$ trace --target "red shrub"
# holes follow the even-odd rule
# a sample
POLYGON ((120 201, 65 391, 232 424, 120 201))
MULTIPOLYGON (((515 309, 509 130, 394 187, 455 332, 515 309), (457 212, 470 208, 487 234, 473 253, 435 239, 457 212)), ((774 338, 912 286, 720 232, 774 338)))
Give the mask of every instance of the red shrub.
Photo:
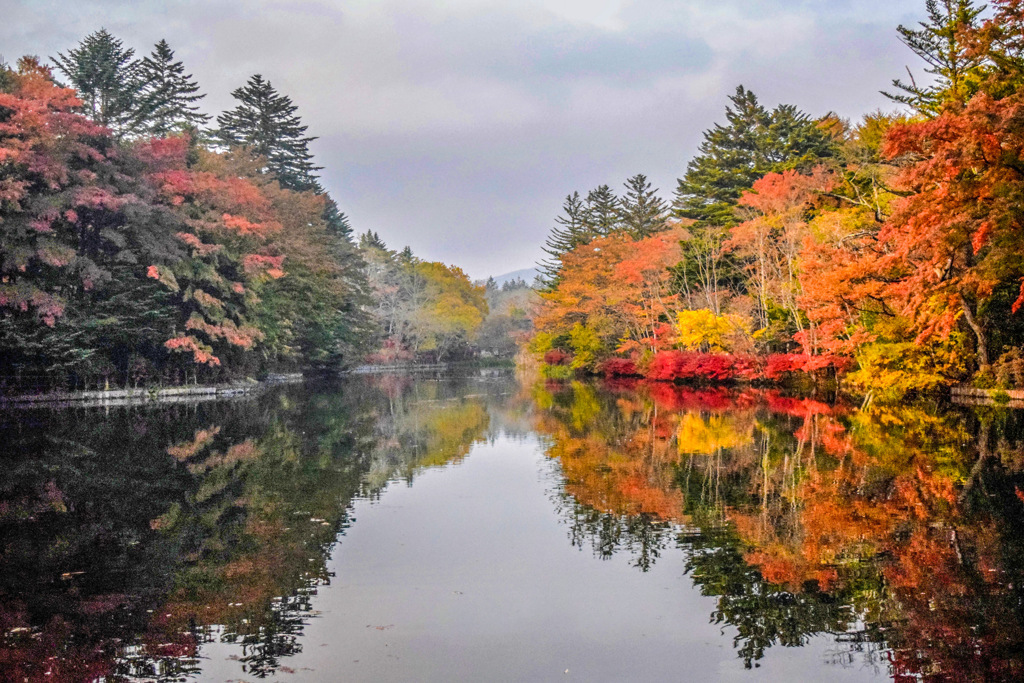
POLYGON ((759 365, 756 359, 746 356, 735 356, 731 354, 711 354, 677 351, 665 351, 655 354, 648 367, 647 378, 662 381, 678 381, 697 380, 723 382, 738 380, 753 380, 760 376, 759 365))
POLYGON ((637 376, 639 373, 636 365, 632 360, 623 358, 610 358, 602 363, 599 367, 600 372, 607 377, 626 377, 637 376))
POLYGON ((551 349, 545 353, 543 359, 545 364, 552 365, 569 365, 573 358, 572 354, 560 349, 551 349))
POLYGON ((813 373, 820 370, 831 367, 838 371, 844 370, 848 364, 848 359, 830 354, 824 355, 794 354, 775 354, 769 356, 764 374, 768 379, 775 380, 781 378, 786 374, 796 372, 813 373))

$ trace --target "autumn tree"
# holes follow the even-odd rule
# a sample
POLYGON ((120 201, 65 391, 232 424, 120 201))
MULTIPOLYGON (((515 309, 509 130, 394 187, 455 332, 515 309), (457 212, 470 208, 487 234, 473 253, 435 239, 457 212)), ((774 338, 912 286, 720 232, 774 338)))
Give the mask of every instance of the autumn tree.
POLYGON ((786 338, 803 333, 806 326, 799 302, 802 292, 799 261, 805 242, 811 235, 806 216, 816 199, 815 191, 825 190, 829 181, 823 172, 808 176, 791 170, 780 174, 772 173, 760 178, 740 200, 741 214, 746 213, 749 218, 732 229, 728 245, 746 266, 748 288, 757 303, 755 320, 759 329, 767 332, 772 324, 775 310, 785 311, 787 334, 778 335, 786 338))
POLYGON ((622 232, 596 239, 564 254, 560 283, 554 290, 541 292, 543 303, 535 319, 536 329, 543 334, 569 339, 570 332, 579 325, 600 340, 600 352, 594 357, 599 360, 617 350, 625 353, 671 345, 671 324, 678 296, 672 291, 670 266, 679 259, 679 234, 669 231, 641 240, 635 240, 622 232))
POLYGON ((413 266, 415 274, 422 283, 421 304, 417 314, 417 326, 415 330, 416 351, 432 352, 438 360, 445 360, 460 349, 468 348, 489 310, 482 287, 473 284, 461 269, 436 262, 419 262, 413 266))
POLYGON ((324 219, 325 197, 287 190, 261 172, 257 162, 240 151, 224 156, 197 147, 185 136, 136 140, 130 144, 116 141, 109 131, 75 112, 82 104, 73 91, 55 86, 48 70, 28 58, 16 70, 2 70, 0 99, 0 218, 5 230, 0 245, 0 344, 4 375, 28 378, 37 374, 56 385, 101 382, 177 381, 254 374, 269 367, 324 367, 354 359, 370 331, 363 309, 364 279, 357 260, 342 258, 349 242, 332 237, 324 219))
POLYGON ((173 314, 157 284, 144 278, 145 269, 154 254, 168 260, 182 253, 173 236, 175 222, 140 198, 148 193, 117 148, 108 131, 74 112, 83 104, 72 91, 54 85, 49 70, 29 58, 21 60, 17 71, 5 70, 4 81, 8 84, 0 95, 0 198, 0 223, 4 226, 0 247, 0 343, 5 374, 43 373, 52 380, 130 374, 130 367, 142 362, 146 354, 160 354, 161 339, 173 314))

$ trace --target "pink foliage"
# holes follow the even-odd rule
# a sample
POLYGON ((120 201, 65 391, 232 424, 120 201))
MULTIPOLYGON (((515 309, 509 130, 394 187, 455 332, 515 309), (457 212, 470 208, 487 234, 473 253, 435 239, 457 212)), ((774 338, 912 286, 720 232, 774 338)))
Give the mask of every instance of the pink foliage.
POLYGON ((172 170, 185 170, 186 159, 190 138, 186 135, 148 139, 136 145, 135 150, 136 155, 147 167, 152 172, 158 172, 172 170))
POLYGON ((172 351, 187 352, 192 352, 193 356, 193 361, 198 364, 205 364, 211 366, 219 366, 220 362, 219 358, 213 355, 208 348, 201 344, 195 337, 189 336, 182 336, 167 340, 164 344, 165 348, 172 351))
POLYGON ((282 267, 285 256, 271 256, 255 254, 245 255, 242 261, 244 271, 248 274, 252 274, 264 272, 272 278, 277 279, 284 276, 285 272, 282 267))
POLYGON ((178 232, 175 236, 180 240, 193 248, 198 255, 205 256, 218 252, 223 249, 222 245, 203 243, 199 237, 190 233, 178 232))
POLYGON ((99 210, 118 210, 128 202, 127 198, 122 196, 118 196, 105 189, 93 186, 79 189, 74 196, 74 205, 99 210))

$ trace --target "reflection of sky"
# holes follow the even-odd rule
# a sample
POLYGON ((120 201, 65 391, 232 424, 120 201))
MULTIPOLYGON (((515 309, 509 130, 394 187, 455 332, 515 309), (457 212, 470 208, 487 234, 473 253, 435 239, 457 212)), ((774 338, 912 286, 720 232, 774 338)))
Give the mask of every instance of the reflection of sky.
POLYGON ((317 141, 313 146, 328 186, 360 232, 373 228, 394 248, 409 244, 422 257, 458 263, 476 278, 531 266, 565 194, 604 183, 619 186, 627 176, 643 172, 669 196, 704 130, 720 117, 728 96, 740 82, 754 90, 766 104, 789 101, 816 115, 834 110, 849 118, 888 104, 877 92, 914 62, 896 37, 895 25, 919 20, 925 3, 875 0, 714 0, 448 0, 443 3, 420 0, 265 0, 231 3, 224 0, 140 0, 130 3, 107 0, 5 0, 0 45, 9 62, 24 53, 52 55, 76 44, 86 33, 102 25, 142 52, 165 37, 208 93, 209 112, 231 107, 230 92, 257 71, 294 99, 317 141))
MULTIPOLYGON (((819 635, 800 648, 771 647, 755 672, 746 670, 733 647, 734 628, 708 622, 716 598, 703 596, 684 571, 684 553, 670 545, 646 574, 631 565, 629 553, 622 552, 605 561, 570 545, 566 527, 553 512, 552 492, 559 486, 559 472, 536 440, 498 439, 492 444, 477 444, 463 463, 422 472, 412 486, 391 486, 377 502, 357 501, 352 521, 327 567, 336 577, 312 601, 317 614, 304 629, 301 653, 281 661, 303 680, 388 681, 806 681, 827 680, 835 682, 886 680, 885 672, 859 661, 846 667, 832 663, 833 653, 847 648, 819 635)), ((238 645, 204 644, 201 681, 235 680, 246 676, 236 660, 238 645)))

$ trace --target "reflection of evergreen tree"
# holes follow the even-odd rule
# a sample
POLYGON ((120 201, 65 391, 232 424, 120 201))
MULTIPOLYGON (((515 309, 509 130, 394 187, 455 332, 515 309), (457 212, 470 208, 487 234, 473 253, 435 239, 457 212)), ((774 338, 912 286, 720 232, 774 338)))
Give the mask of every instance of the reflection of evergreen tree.
POLYGON ((803 645, 813 636, 820 633, 846 633, 855 621, 855 615, 849 603, 849 596, 824 593, 811 586, 800 592, 787 591, 764 580, 757 569, 744 561, 740 540, 727 527, 716 530, 707 530, 694 534, 682 534, 679 539, 680 546, 689 553, 686 568, 704 596, 718 596, 718 606, 710 617, 715 623, 732 625, 737 631, 734 643, 747 669, 763 657, 766 649, 776 644, 790 647, 803 645))
POLYGON ((0 679, 21 680, 55 657, 66 667, 80 667, 83 681, 98 667, 125 676, 179 680, 198 669, 197 648, 214 640, 239 644, 245 672, 260 677, 270 676, 286 658, 301 651, 301 636, 318 586, 328 582, 327 559, 349 522, 347 502, 368 491, 367 477, 391 424, 407 442, 390 445, 403 476, 464 454, 487 430, 486 402, 445 400, 472 392, 463 384, 428 382, 391 391, 387 383, 363 379, 323 387, 322 392, 290 387, 241 402, 117 409, 96 420, 97 411, 34 410, 0 417, 0 436, 12 456, 0 491, 0 617, 13 628, 56 629, 36 641, 29 631, 24 640, 0 645, 0 679), (59 650, 27 645, 64 643, 59 650), (152 650, 146 642, 165 644, 152 650))
POLYGON ((569 529, 568 534, 571 544, 581 550, 590 547, 595 557, 606 560, 618 553, 628 553, 632 558, 631 564, 644 572, 648 571, 660 557, 662 552, 669 544, 673 531, 673 525, 657 520, 649 515, 618 515, 602 512, 588 506, 579 504, 572 496, 562 494, 556 504, 569 529))
POLYGON ((604 559, 626 552, 643 572, 662 556, 671 536, 686 555, 686 568, 697 589, 718 601, 711 620, 734 630, 737 653, 750 668, 773 646, 800 646, 818 634, 830 634, 839 649, 832 654, 837 663, 865 662, 913 678, 941 670, 955 679, 1017 679, 1024 670, 1024 598, 1023 506, 1024 420, 1009 411, 983 412, 969 425, 958 411, 936 415, 916 408, 833 416, 823 404, 792 399, 723 401, 724 395, 657 388, 634 393, 599 391, 589 384, 534 387, 540 427, 551 439, 547 454, 561 463, 566 485, 556 501, 573 545, 604 559), (661 501, 678 501, 663 518, 630 512, 661 501))

